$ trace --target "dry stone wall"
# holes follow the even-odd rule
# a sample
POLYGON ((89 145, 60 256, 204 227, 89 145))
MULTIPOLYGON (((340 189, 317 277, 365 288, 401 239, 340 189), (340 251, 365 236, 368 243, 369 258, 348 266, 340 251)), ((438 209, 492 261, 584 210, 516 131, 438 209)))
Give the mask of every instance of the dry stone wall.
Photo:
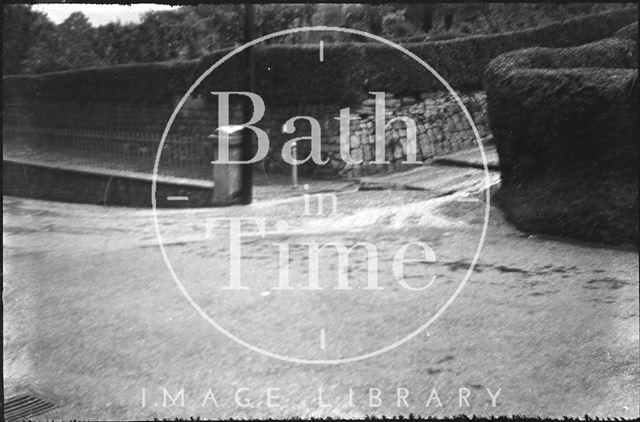
MULTIPOLYGON (((386 123, 397 117, 409 117, 416 123, 417 133, 416 137, 417 161, 424 161, 437 156, 476 146, 477 142, 473 130, 462 109, 450 93, 441 91, 422 94, 420 98, 406 97, 398 98, 387 94, 385 102, 386 123)), ((340 137, 335 125, 328 121, 329 134, 323 141, 323 148, 329 161, 327 168, 318 168, 316 173, 323 174, 355 177, 379 172, 406 169, 403 163, 407 158, 407 128, 404 122, 397 120, 387 126, 385 133, 385 159, 390 164, 372 164, 375 159, 375 98, 366 99, 359 107, 352 108, 352 114, 357 120, 352 121, 350 129, 350 155, 355 160, 364 160, 360 165, 345 164, 340 155, 340 137)), ((486 139, 489 135, 486 113, 486 95, 481 91, 458 94, 470 115, 481 137, 486 139)))

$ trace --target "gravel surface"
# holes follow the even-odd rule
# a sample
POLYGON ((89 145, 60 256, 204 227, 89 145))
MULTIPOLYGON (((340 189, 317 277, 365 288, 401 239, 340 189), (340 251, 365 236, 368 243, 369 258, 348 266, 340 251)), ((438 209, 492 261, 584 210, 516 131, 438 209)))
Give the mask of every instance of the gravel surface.
MULTIPOLYGON (((491 208, 486 240, 475 269, 455 300, 431 325, 400 346, 365 360, 335 365, 306 365, 266 357, 233 341, 206 322, 183 295, 170 274, 159 247, 151 210, 55 203, 4 196, 4 385, 6 397, 33 388, 54 397, 61 406, 53 416, 61 418, 113 420, 200 416, 214 418, 404 415, 504 414, 638 417, 638 251, 617 250, 526 235, 509 226, 496 208, 491 208), (184 388, 184 406, 163 402, 163 388, 174 398, 184 388)), ((463 182, 444 167, 427 167, 410 177, 429 190, 358 191, 357 187, 336 186, 337 215, 305 215, 305 198, 299 195, 282 198, 275 187, 249 206, 192 210, 159 210, 158 227, 169 262, 197 305, 219 325, 255 347, 299 359, 340 359, 374 351, 401 340, 427 322, 457 290, 469 268, 481 237, 485 204, 477 170, 471 169, 463 182), (332 249, 320 258, 319 284, 323 290, 303 290, 309 281, 308 244, 335 241, 350 246, 367 241, 377 247, 379 290, 366 290, 368 261, 363 249, 352 252, 349 262, 349 290, 336 290, 339 267, 336 253, 332 249), (264 218, 264 237, 249 219, 241 245, 244 291, 224 290, 229 281, 228 227, 214 218, 264 218), (412 241, 429 245, 438 259, 406 266, 405 280, 412 287, 424 286, 437 276, 427 290, 409 291, 397 282, 391 264, 395 252, 412 241), (278 244, 289 243, 292 290, 278 290, 278 244)), ((325 214, 332 208, 325 200, 325 214)))

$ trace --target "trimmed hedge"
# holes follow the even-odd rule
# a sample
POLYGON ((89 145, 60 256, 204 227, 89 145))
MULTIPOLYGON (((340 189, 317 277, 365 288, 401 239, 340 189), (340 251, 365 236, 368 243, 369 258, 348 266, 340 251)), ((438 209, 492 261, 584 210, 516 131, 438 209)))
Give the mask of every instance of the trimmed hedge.
POLYGON ((3 77, 3 96, 6 102, 25 98, 43 100, 84 102, 88 101, 157 103, 169 101, 179 95, 183 95, 188 86, 189 77, 196 62, 163 62, 89 68, 78 70, 57 72, 38 75, 12 76, 3 77))
POLYGON ((485 71, 485 78, 487 86, 495 81, 498 74, 504 74, 514 69, 539 68, 549 69, 572 68, 637 68, 638 61, 636 44, 628 40, 610 38, 576 47, 560 49, 537 47, 509 52, 498 57, 489 64, 485 71))
POLYGON ((635 79, 637 63, 635 43, 619 39, 607 39, 598 42, 567 49, 532 48, 508 53, 493 60, 486 70, 486 85, 490 126, 500 154, 503 176, 508 183, 512 174, 516 177, 533 173, 544 167, 555 166, 557 161, 566 165, 568 160, 585 159, 584 153, 589 152, 594 160, 602 160, 605 150, 623 138, 622 134, 636 118, 628 114, 627 108, 631 106, 629 93, 637 88, 635 79), (572 152, 582 152, 572 157, 572 152), (529 123, 535 118, 536 124, 529 123), (611 138, 607 143, 601 141, 611 138))
MULTIPOLYGON (((325 46, 324 63, 318 62, 318 45, 266 45, 256 49, 257 90, 269 103, 284 104, 320 103, 349 104, 356 102, 371 90, 391 92, 398 95, 410 95, 442 88, 441 83, 411 59, 384 44, 368 43, 329 44, 325 46)), ((97 101, 164 102, 184 93, 201 73, 230 50, 219 51, 195 61, 140 64, 86 69, 30 76, 3 76, 3 89, 12 96, 27 97, 57 101, 97 101)), ((631 8, 587 16, 528 30, 485 36, 477 36, 448 40, 404 44, 407 48, 425 60, 455 88, 462 89, 482 86, 482 72, 491 59, 505 52, 530 46, 559 47, 583 44, 610 36, 617 30, 635 20, 635 9, 631 8)), ((202 92, 217 90, 238 90, 241 86, 242 58, 239 54, 216 70, 197 91, 202 92)))
POLYGON ((580 47, 561 49, 534 48, 507 53, 495 59, 487 68, 486 81, 489 123, 500 159, 502 184, 498 196, 499 203, 510 220, 522 229, 566 235, 587 240, 611 243, 638 243, 638 192, 637 177, 639 169, 638 136, 638 86, 637 56, 635 42, 619 39, 608 39, 580 47))
POLYGON ((629 40, 634 41, 638 41, 638 23, 637 21, 632 24, 625 27, 616 32, 613 37, 616 38, 620 38, 629 40))

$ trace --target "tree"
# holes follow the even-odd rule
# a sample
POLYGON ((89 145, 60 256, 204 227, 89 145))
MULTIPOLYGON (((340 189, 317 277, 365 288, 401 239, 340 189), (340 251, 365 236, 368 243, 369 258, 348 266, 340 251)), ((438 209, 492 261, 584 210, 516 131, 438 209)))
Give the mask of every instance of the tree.
POLYGON ((242 4, 224 4, 206 5, 202 4, 197 6, 189 7, 203 24, 203 30, 213 35, 212 44, 210 44, 210 50, 233 46, 242 42, 243 31, 244 10, 242 4))
POLYGON ((14 4, 9 5, 3 5, 3 73, 7 74, 22 73, 25 71, 25 61, 28 57, 29 51, 39 42, 44 38, 51 35, 56 26, 42 13, 32 10, 31 5, 14 4))
POLYGON ((406 19, 404 10, 398 10, 387 13, 383 18, 383 32, 386 36, 394 39, 405 38, 415 35, 418 29, 415 25, 406 19))
POLYGON ((385 7, 365 4, 348 4, 343 7, 343 25, 347 27, 362 30, 379 36, 383 30, 383 16, 385 11, 385 7))
MULTIPOLYGON (((256 31, 258 35, 266 35, 274 32, 302 26, 310 25, 313 14, 317 6, 310 4, 290 4, 286 5, 278 4, 262 4, 256 6, 256 31)), ((294 36, 297 34, 291 34, 274 39, 273 42, 281 43, 293 42, 302 37, 294 36)))
POLYGON ((60 58, 61 66, 66 69, 94 66, 101 63, 93 50, 92 42, 95 35, 94 29, 86 16, 81 12, 74 12, 58 26, 57 31, 63 54, 60 58))
POLYGON ((24 62, 26 72, 37 73, 86 67, 98 65, 102 63, 94 52, 93 47, 94 29, 85 15, 80 12, 75 12, 59 25, 42 32, 40 38, 34 46, 30 49, 24 62))
POLYGON ((433 26, 434 4, 429 4, 411 3, 406 6, 406 10, 405 15, 408 21, 421 28, 425 33, 429 33, 432 30, 433 26))

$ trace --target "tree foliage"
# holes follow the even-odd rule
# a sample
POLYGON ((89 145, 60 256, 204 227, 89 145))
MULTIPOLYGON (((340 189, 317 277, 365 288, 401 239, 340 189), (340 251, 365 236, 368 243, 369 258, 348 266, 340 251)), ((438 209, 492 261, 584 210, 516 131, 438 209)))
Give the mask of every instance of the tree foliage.
MULTIPOLYGON (((74 13, 59 25, 55 25, 42 13, 35 11, 28 5, 3 5, 3 59, 4 73, 39 73, 93 66, 194 59, 222 48, 237 46, 243 42, 244 5, 238 4, 200 4, 192 6, 184 6, 168 11, 155 11, 144 14, 139 23, 113 22, 93 28, 86 16, 79 12, 74 13)), ((273 4, 265 3, 256 5, 256 34, 259 36, 290 28, 315 25, 339 26, 361 30, 398 41, 414 41, 448 39, 470 34, 490 34, 537 26, 584 14, 617 8, 626 5, 598 3, 540 4, 465 3, 353 4, 273 4)), ((298 33, 271 40, 278 44, 314 43, 321 39, 330 42, 364 41, 360 37, 339 33, 298 33)))
POLYGON ((42 13, 31 10, 31 6, 19 4, 3 5, 3 73, 11 74, 14 73, 20 73, 24 71, 24 62, 33 48, 44 40, 51 36, 55 30, 55 25, 42 13))

